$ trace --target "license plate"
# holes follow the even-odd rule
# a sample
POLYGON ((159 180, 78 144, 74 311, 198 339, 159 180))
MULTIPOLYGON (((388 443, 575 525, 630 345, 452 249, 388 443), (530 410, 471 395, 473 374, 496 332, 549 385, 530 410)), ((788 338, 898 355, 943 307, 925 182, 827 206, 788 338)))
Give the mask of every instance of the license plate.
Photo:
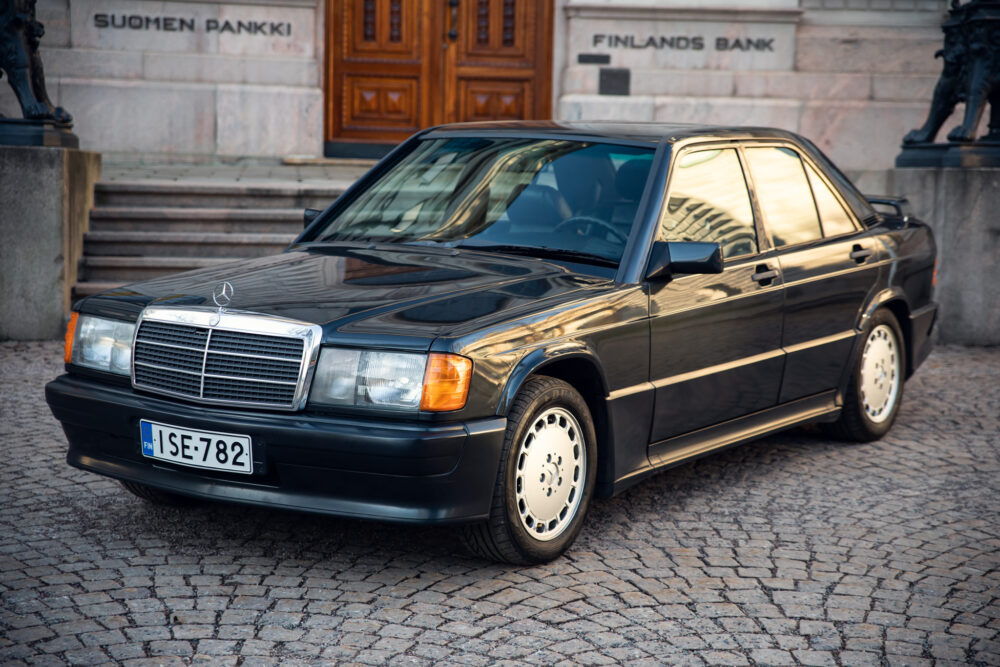
POLYGON ((247 474, 252 474, 252 457, 251 438, 245 435, 189 429, 153 422, 140 420, 142 454, 147 457, 193 467, 247 474))

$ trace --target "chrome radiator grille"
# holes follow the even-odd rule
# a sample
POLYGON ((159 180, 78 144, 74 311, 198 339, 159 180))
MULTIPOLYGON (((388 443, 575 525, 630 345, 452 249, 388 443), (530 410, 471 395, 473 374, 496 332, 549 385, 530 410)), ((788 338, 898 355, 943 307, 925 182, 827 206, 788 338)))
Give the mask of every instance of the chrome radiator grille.
POLYGON ((138 388, 169 395, 189 398, 200 402, 293 409, 299 408, 307 383, 307 372, 311 370, 312 352, 319 340, 313 326, 244 315, 225 314, 223 323, 212 327, 211 313, 159 310, 141 318, 136 334, 133 350, 133 385, 138 388), (233 324, 260 329, 288 329, 289 335, 232 329, 233 324), (167 322, 159 318, 180 320, 167 322))

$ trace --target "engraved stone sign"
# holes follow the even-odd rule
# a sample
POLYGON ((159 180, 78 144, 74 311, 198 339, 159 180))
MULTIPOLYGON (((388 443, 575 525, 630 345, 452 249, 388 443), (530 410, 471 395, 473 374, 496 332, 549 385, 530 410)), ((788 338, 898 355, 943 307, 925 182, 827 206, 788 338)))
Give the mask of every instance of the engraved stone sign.
POLYGON ((609 16, 609 10, 594 6, 570 8, 569 52, 576 54, 576 61, 609 64, 613 67, 635 69, 787 70, 794 68, 796 12, 728 12, 715 10, 709 19, 707 13, 654 8, 628 15, 609 16))
POLYGON ((150 9, 129 0, 75 0, 70 6, 72 39, 75 47, 109 50, 175 52, 250 56, 311 56, 315 54, 315 13, 312 9, 301 7, 172 2, 149 3, 150 9))

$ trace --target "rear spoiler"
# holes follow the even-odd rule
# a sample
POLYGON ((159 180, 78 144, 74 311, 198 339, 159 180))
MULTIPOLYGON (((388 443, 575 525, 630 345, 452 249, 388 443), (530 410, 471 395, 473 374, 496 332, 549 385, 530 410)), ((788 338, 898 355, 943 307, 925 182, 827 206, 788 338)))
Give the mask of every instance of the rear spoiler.
POLYGON ((867 201, 874 206, 881 206, 890 207, 894 210, 895 216, 904 217, 903 205, 909 204, 909 200, 905 197, 900 197, 884 195, 864 195, 867 201))

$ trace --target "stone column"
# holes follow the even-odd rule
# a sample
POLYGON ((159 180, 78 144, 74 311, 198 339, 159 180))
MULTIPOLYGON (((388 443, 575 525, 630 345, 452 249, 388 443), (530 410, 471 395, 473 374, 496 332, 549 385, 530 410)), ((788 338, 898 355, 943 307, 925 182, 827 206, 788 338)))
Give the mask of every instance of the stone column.
POLYGON ((49 339, 62 337, 82 252, 83 235, 87 231, 95 184, 100 174, 101 156, 97 153, 61 148, 0 146, 0 339, 49 339))

